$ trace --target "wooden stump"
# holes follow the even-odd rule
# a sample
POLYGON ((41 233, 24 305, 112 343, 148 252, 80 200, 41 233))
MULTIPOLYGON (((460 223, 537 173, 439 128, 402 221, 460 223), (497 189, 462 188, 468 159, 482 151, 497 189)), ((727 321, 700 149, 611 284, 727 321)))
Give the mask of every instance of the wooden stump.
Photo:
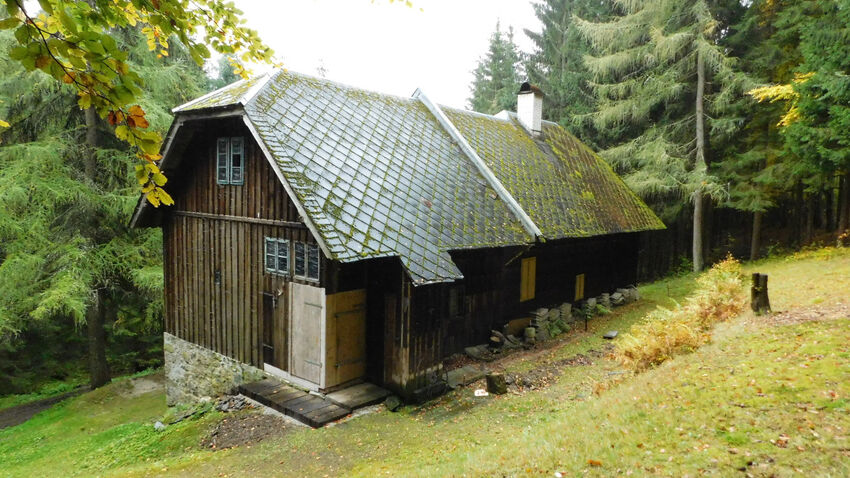
POLYGON ((764 274, 754 273, 752 275, 751 300, 751 309, 758 315, 771 312, 768 290, 768 275, 764 274))
POLYGON ((504 376, 500 373, 491 373, 486 375, 487 391, 492 394, 503 394, 507 393, 507 384, 504 376))

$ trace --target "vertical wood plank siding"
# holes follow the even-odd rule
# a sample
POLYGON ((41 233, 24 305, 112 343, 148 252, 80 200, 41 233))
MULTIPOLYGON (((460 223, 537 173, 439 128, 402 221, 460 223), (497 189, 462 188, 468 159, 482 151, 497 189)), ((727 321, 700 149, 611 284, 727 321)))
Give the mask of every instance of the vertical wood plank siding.
MULTIPOLYGON (((265 272, 264 238, 271 237, 311 243, 317 242, 305 227, 287 227, 233 220, 221 216, 274 220, 301 223, 297 211, 244 125, 238 122, 211 122, 187 146, 178 171, 170 174, 175 184, 171 192, 176 202, 166 213, 163 224, 165 267, 165 326, 167 332, 240 361, 262 367, 262 341, 263 293, 279 295, 284 292, 287 280, 317 285, 312 283, 265 272), (217 136, 240 136, 245 137, 245 156, 244 185, 217 185, 215 175, 215 148, 217 136), (183 212, 201 213, 205 216, 186 216, 183 212)), ((328 261, 322 257, 320 286, 324 284, 328 261)))

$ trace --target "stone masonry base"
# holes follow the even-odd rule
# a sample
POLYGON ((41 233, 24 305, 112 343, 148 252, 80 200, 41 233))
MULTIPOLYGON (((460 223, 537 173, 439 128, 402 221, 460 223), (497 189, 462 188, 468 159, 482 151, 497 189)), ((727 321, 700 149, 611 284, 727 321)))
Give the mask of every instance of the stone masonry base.
POLYGON ((229 393, 237 386, 245 382, 259 379, 266 375, 261 370, 182 339, 168 333, 164 333, 164 363, 166 383, 166 397, 167 405, 190 404, 229 393))

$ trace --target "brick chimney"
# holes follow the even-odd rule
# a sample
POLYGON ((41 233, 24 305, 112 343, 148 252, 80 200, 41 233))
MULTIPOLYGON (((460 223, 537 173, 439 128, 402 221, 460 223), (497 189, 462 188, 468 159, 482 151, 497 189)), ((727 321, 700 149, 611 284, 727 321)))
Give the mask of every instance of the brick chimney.
POLYGON ((529 131, 536 137, 540 136, 542 132, 542 120, 543 94, 541 90, 537 87, 532 85, 528 82, 523 82, 518 94, 517 109, 517 114, 518 118, 529 131))

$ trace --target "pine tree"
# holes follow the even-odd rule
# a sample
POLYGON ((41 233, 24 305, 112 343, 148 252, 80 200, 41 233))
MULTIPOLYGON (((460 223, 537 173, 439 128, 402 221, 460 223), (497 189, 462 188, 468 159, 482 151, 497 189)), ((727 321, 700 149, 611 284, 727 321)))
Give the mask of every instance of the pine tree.
POLYGON ((593 86, 599 103, 594 118, 597 128, 621 128, 624 134, 619 143, 603 152, 604 156, 622 172, 627 183, 668 219, 676 214, 686 198, 693 204, 693 269, 703 269, 703 233, 705 196, 722 197, 722 189, 710 172, 709 142, 714 131, 728 132, 732 125, 723 115, 742 85, 732 69, 732 62, 718 43, 724 29, 714 17, 707 0, 616 0, 615 4, 621 12, 611 22, 595 23, 576 18, 579 29, 591 43, 597 56, 586 57, 586 63, 593 74, 593 86), (709 111, 714 114, 709 128, 705 128, 709 111))
POLYGON ((513 40, 513 29, 510 27, 506 35, 501 32, 500 26, 498 22, 495 31, 491 37, 487 55, 481 59, 473 72, 474 77, 471 89, 472 95, 469 99, 469 104, 474 111, 490 114, 494 114, 504 110, 515 111, 517 103, 517 93, 520 85, 521 71, 520 57, 518 49, 513 40))
POLYGON ((850 229, 850 1, 843 0, 804 1, 809 20, 803 24, 800 48, 804 60, 797 71, 806 76, 804 80, 792 84, 799 97, 797 104, 799 120, 791 123, 787 129, 788 147, 797 155, 829 178, 838 175, 839 181, 838 233, 842 233, 850 229))
MULTIPOLYGON (((27 71, 12 62, 5 61, 0 70, 0 97, 12 127, 5 132, 0 157, 0 286, 0 342, 12 344, 20 334, 43 323, 71 320, 88 331, 91 386, 96 387, 109 381, 106 328, 121 318, 124 324, 135 321, 142 327, 156 329, 160 320, 162 276, 160 232, 128 229, 128 220, 139 197, 134 170, 135 156, 110 133, 109 126, 87 110, 77 110, 74 88, 58 84, 41 71, 27 71)), ((131 52, 129 61, 142 72, 148 93, 142 100, 153 130, 163 131, 169 125, 170 107, 202 92, 198 86, 207 84, 202 71, 175 47, 170 57, 159 61, 147 51, 144 40, 137 31, 115 31, 115 38, 131 52)), ((6 59, 5 51, 13 44, 10 32, 0 33, 0 59, 6 59)))
POLYGON ((587 20, 597 22, 607 19, 612 14, 610 4, 593 0, 547 0, 534 5, 535 13, 543 28, 540 32, 525 30, 526 35, 535 43, 535 50, 524 64, 530 81, 544 91, 544 119, 556 122, 570 129, 586 143, 595 146, 601 144, 603 131, 594 130, 592 122, 586 120, 588 114, 594 111, 596 99, 589 85, 591 75, 584 63, 583 57, 590 52, 590 46, 575 26, 573 17, 578 16, 587 20))
MULTIPOLYGON (((761 230, 765 213, 774 207, 793 187, 802 172, 794 166, 800 162, 784 146, 785 139, 779 125, 784 114, 782 105, 776 104, 755 105, 754 100, 748 95, 739 99, 736 108, 742 118, 743 126, 738 134, 719 151, 724 156, 717 173, 724 183, 729 185, 729 196, 724 205, 753 214, 749 256, 751 260, 758 258, 761 242, 761 230)), ((789 0, 758 0, 750 4, 740 21, 732 28, 733 32, 723 43, 741 58, 741 67, 754 81, 764 83, 789 83, 802 58, 798 47, 800 35, 800 2, 789 0)))
POLYGON ((806 0, 795 2, 765 2, 774 9, 781 53, 794 52, 795 63, 778 64, 785 75, 769 79, 772 84, 755 89, 749 92, 762 103, 759 108, 775 108, 777 103, 783 106, 779 124, 784 134, 786 154, 793 155, 790 174, 796 181, 796 203, 803 202, 802 193, 808 193, 806 227, 805 237, 810 238, 816 199, 822 196, 826 203, 824 223, 828 225, 830 221, 834 179, 838 178, 837 228, 840 232, 850 227, 850 197, 848 179, 850 164, 850 135, 846 132, 850 120, 850 98, 847 72, 850 67, 848 40, 850 36, 848 2, 831 0, 806 0))

